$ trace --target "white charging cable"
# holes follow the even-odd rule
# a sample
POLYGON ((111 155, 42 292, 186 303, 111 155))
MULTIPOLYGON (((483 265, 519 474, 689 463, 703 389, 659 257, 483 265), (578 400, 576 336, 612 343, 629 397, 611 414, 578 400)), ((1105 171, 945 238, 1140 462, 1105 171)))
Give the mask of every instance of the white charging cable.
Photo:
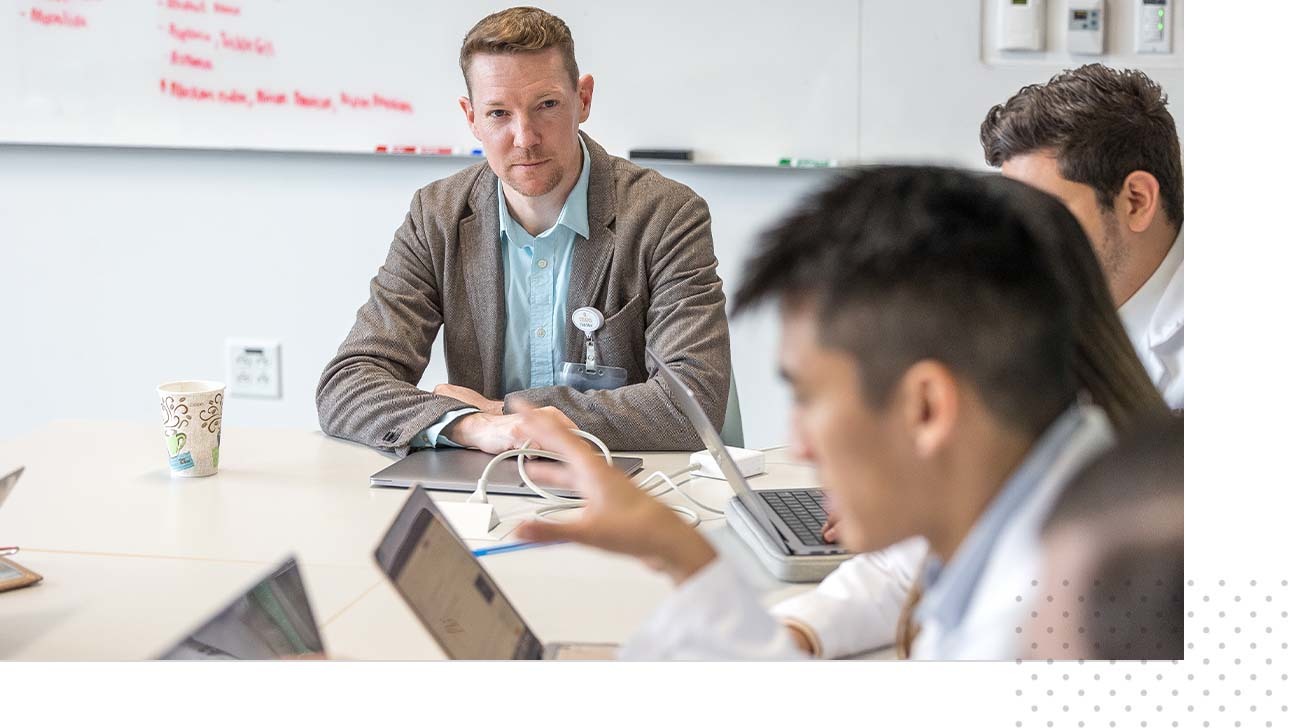
MULTIPOLYGON (((726 517, 724 511, 704 504, 694 498, 680 487, 685 481, 676 484, 671 478, 691 473, 699 469, 701 465, 691 465, 671 475, 667 475, 661 471, 656 471, 637 484, 641 489, 642 487, 649 496, 658 497, 669 491, 655 492, 663 485, 667 485, 669 489, 677 493, 698 508, 709 513, 718 514, 718 517, 726 517), (648 486, 654 479, 660 479, 658 483, 648 486)), ((695 519, 694 525, 702 521, 715 520, 715 518, 704 518, 693 512, 687 513, 695 519)))
MULTIPOLYGON (((558 453, 530 447, 530 441, 526 441, 521 447, 499 453, 485 467, 472 494, 466 500, 470 503, 488 503, 488 490, 489 474, 497 464, 513 457, 517 458, 519 476, 527 488, 551 503, 538 509, 535 514, 538 518, 546 518, 560 512, 584 507, 585 500, 556 494, 536 484, 527 473, 525 461, 533 457, 540 457, 565 462, 566 458, 558 453)), ((722 515, 723 511, 701 503, 685 492, 671 479, 695 471, 699 466, 693 465, 668 476, 661 471, 656 471, 634 484, 651 496, 658 497, 669 491, 657 492, 663 485, 678 493, 701 510, 722 515)), ((608 447, 596 436, 580 430, 572 429, 573 433, 598 447, 608 465, 612 465, 613 461, 608 447)), ((698 512, 684 506, 664 504, 670 509, 685 517, 692 526, 711 519, 702 517, 698 512)))

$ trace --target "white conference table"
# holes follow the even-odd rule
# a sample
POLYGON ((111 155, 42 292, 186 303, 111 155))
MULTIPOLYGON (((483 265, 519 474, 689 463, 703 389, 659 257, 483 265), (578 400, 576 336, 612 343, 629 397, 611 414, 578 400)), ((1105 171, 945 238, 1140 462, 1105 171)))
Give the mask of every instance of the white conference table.
MULTIPOLYGON (((393 460, 391 455, 306 430, 227 427, 222 435, 220 473, 204 479, 170 478, 158 427, 134 423, 77 421, 53 423, 23 437, 0 444, 0 464, 25 464, 26 472, 0 511, 0 544, 22 547, 13 560, 45 576, 42 584, 0 594, 0 660, 146 659, 157 655, 289 554, 296 554, 330 654, 353 659, 436 659, 444 656, 372 562, 373 548, 408 495, 407 490, 370 488, 367 477, 393 460)), ((571 543, 482 557, 485 566, 542 641, 624 642, 670 591, 668 580, 633 559, 611 555, 571 543)), ((704 532, 771 603, 808 588, 773 580, 720 518, 701 525, 704 532)), ((814 470, 772 450, 767 474, 751 479, 754 488, 813 486, 814 470)), ((723 481, 695 479, 682 487, 702 502, 720 507, 732 493, 723 481)), ((542 502, 532 497, 491 497, 504 523, 521 520, 542 502)), ((686 465, 686 453, 631 453, 644 458, 646 471, 674 472, 686 465)), ((437 500, 461 500, 464 495, 432 492, 437 500)), ((686 504, 674 493, 665 500, 686 504)))

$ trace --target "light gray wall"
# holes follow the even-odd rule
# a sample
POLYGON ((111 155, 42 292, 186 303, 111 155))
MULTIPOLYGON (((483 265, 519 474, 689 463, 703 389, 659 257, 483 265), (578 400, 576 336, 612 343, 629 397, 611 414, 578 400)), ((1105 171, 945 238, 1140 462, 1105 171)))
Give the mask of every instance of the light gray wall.
MULTIPOLYGON (((225 410, 228 425, 315 426, 313 391, 319 372, 345 334, 416 188, 459 169, 462 163, 442 159, 92 148, 0 147, 0 438, 13 437, 54 419, 155 420, 154 386, 162 380, 189 377, 223 378, 223 342, 226 337, 264 337, 283 342, 284 398, 277 401, 232 399, 225 410)), ((1027 83, 1043 80, 1060 67, 991 68, 980 63, 979 2, 940 0, 917 4, 895 0, 863 0, 863 153, 868 160, 932 160, 981 167, 976 130, 986 108, 1027 83)), ((796 199, 835 174, 829 171, 670 166, 662 171, 694 188, 710 202, 721 275, 730 288, 757 232, 793 206, 796 199)), ((775 378, 776 321, 767 312, 733 323, 734 354, 749 445, 766 446, 785 441, 788 394, 775 378)), ((1154 71, 1180 110, 1182 71, 1154 71)), ((424 381, 433 385, 444 373, 438 353, 424 381)))
MULTIPOLYGON (((0 311, 4 311, 4 355, 0 360, 0 437, 10 437, 54 418, 151 420, 155 416, 154 386, 173 378, 223 378, 223 342, 226 337, 274 338, 283 342, 283 400, 234 399, 226 406, 227 425, 314 426, 313 390, 322 367, 346 333, 416 188, 460 168, 454 161, 420 158, 39 147, 0 147, 0 311)), ((748 241, 794 199, 831 173, 775 169, 734 171, 706 168, 672 173, 711 201, 722 278, 733 282, 748 241)), ((772 328, 768 321, 743 321, 735 333, 737 361, 764 363, 772 328)), ((748 413, 782 425, 777 408, 755 395, 771 366, 742 370, 748 413)), ((424 382, 443 381, 443 362, 438 351, 424 382)), ((763 429, 750 422, 752 438, 763 429)))

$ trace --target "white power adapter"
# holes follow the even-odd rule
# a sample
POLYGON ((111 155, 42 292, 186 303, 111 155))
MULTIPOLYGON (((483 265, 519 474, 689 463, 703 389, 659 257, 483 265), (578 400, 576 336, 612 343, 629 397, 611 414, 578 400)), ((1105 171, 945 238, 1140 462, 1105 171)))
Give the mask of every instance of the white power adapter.
POLYGON ((486 540, 501 540, 502 534, 491 534, 500 522, 493 505, 489 503, 467 502, 437 501, 437 507, 459 536, 465 539, 486 540))
MULTIPOLYGON (((740 473, 745 477, 749 477, 765 473, 765 454, 761 451, 727 446, 727 451, 735 463, 740 473)), ((689 460, 690 465, 697 467, 693 474, 703 477, 726 480, 714 458, 708 450, 692 453, 689 460)))

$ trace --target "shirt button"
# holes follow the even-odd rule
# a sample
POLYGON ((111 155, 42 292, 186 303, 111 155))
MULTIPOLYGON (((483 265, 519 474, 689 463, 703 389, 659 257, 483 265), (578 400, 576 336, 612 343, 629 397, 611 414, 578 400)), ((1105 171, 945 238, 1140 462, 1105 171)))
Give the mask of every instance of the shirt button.
POLYGON ((545 336, 545 332, 543 328, 539 327, 536 331, 536 336, 541 337, 541 338, 545 336))
POLYGON ((548 261, 545 259, 541 259, 536 262, 539 269, 546 269, 548 265, 548 261))

